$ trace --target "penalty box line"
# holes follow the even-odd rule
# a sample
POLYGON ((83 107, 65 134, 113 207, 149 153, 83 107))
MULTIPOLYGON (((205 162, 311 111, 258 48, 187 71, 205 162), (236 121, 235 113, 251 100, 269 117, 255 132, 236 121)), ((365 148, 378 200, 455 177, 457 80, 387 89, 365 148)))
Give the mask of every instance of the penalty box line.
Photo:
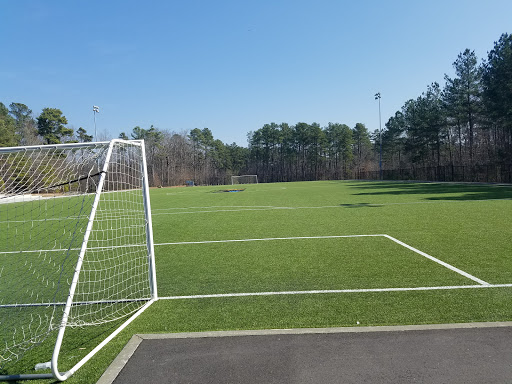
POLYGON ((463 289, 499 288, 508 288, 512 287, 512 284, 491 284, 487 285, 474 285, 452 286, 415 287, 380 288, 358 289, 325 290, 290 291, 262 292, 233 293, 217 294, 192 295, 176 296, 159 297, 158 300, 170 300, 193 299, 242 297, 257 296, 267 296, 290 295, 315 294, 354 293, 368 293, 391 292, 422 291, 450 290, 463 289))
POLYGON ((491 284, 472 275, 464 271, 438 259, 409 245, 401 241, 400 241, 393 237, 388 235, 382 235, 385 237, 404 247, 413 251, 424 257, 425 257, 453 271, 480 284, 484 286, 492 285, 491 284))
MULTIPOLYGON (((215 243, 245 242, 258 241, 286 240, 303 239, 341 238, 360 237, 382 237, 387 235, 377 234, 371 234, 369 235, 362 235, 320 236, 298 237, 265 238, 253 239, 242 239, 220 240, 203 241, 181 242, 171 242, 154 244, 155 246, 170 245, 204 244, 215 243)), ((37 252, 59 252, 71 250, 80 250, 80 248, 61 248, 59 249, 43 249, 33 250, 11 251, 0 251, 0 255, 5 254, 36 253, 37 252)), ((128 244, 124 245, 106 246, 88 248, 88 250, 104 250, 131 247, 147 247, 146 244, 128 244)))
POLYGON ((385 237, 388 235, 380 234, 366 234, 364 235, 343 235, 321 236, 312 236, 290 237, 282 237, 262 238, 240 239, 218 240, 197 241, 185 242, 175 242, 163 243, 155 244, 155 246, 166 245, 176 245, 199 244, 221 243, 240 242, 265 241, 284 240, 310 239, 319 239, 342 238, 369 237, 385 237))
POLYGON ((184 242, 175 242, 154 244, 155 246, 168 245, 204 244, 219 243, 241 242, 260 241, 290 240, 303 239, 321 239, 344 238, 373 237, 384 237, 410 250, 463 276, 478 283, 483 286, 490 286, 491 284, 470 274, 443 261, 434 257, 411 246, 393 237, 386 234, 367 234, 365 235, 344 235, 322 236, 285 237, 264 238, 254 239, 241 239, 219 240, 184 242))
MULTIPOLYGON (((322 239, 345 238, 378 237, 384 237, 408 249, 457 273, 465 277, 474 281, 483 286, 495 286, 464 271, 438 259, 409 245, 393 237, 386 234, 364 234, 362 235, 343 235, 321 236, 284 237, 245 239, 216 240, 204 241, 182 242, 173 242, 154 244, 155 246, 172 245, 203 244, 240 242, 263 241, 289 240, 306 239, 322 239)), ((15 251, 6 251, 0 252, 0 254, 12 254, 38 252, 46 252, 67 251, 72 249, 51 249, 49 250, 37 250, 15 251)), ((88 250, 93 250, 118 248, 131 247, 143 247, 146 245, 136 244, 127 244, 127 245, 104 247, 94 247, 88 250)))

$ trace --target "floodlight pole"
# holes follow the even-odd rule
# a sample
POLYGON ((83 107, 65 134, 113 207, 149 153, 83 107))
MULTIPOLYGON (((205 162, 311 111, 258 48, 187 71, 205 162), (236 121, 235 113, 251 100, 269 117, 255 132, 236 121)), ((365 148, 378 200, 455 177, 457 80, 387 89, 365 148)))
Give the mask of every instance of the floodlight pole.
POLYGON ((379 108, 379 139, 380 143, 379 160, 379 174, 380 180, 383 180, 382 163, 382 137, 381 116, 381 101, 380 103, 381 96, 380 92, 379 92, 375 94, 375 99, 378 100, 379 108))
POLYGON ((99 113, 99 107, 97 106, 93 106, 94 122, 95 133, 94 136, 94 140, 97 141, 97 137, 96 122, 96 113, 99 113))

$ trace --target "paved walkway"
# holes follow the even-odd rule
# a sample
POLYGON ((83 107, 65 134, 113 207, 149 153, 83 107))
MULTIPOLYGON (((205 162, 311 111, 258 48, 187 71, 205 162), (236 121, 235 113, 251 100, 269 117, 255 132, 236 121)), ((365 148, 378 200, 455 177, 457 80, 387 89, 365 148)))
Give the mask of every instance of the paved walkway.
POLYGON ((217 332, 134 336, 98 383, 130 384, 135 383, 259 383, 380 383, 512 383, 512 323, 474 323, 447 325, 395 327, 373 327, 217 332))

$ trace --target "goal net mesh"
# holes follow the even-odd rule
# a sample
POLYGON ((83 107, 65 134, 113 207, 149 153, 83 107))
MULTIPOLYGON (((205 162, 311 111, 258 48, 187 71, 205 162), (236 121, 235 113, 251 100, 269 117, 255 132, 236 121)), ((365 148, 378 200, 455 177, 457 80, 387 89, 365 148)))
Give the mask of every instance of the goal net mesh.
POLYGON ((72 327, 102 324, 122 318, 136 311, 151 298, 147 241, 146 215, 144 210, 142 153, 140 144, 116 141, 111 144, 107 143, 79 146, 44 146, 8 151, 0 149, 0 368, 20 358, 26 350, 43 341, 61 326, 65 306, 82 248, 86 249, 66 326, 72 327), (92 219, 92 225, 89 238, 85 248, 86 228, 92 219), (113 145, 111 155, 104 172, 109 145, 113 145), (99 181, 104 173, 104 186, 98 191, 99 181), (93 206, 94 199, 98 200, 95 216, 93 206))
POLYGON ((257 175, 241 175, 239 176, 232 176, 232 185, 241 184, 257 184, 258 182, 257 175))

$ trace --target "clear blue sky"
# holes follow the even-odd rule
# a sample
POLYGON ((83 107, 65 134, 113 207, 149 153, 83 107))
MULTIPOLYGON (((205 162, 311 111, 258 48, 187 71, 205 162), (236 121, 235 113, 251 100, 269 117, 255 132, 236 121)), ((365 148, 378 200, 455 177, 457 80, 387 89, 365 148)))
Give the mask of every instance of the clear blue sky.
POLYGON ((90 134, 94 132, 93 105, 99 105, 102 111, 97 116, 98 133, 116 138, 122 131, 130 133, 135 126, 160 128, 178 132, 195 128, 210 127, 216 139, 245 146, 247 133, 271 122, 295 124, 300 121, 325 125, 329 122, 345 123, 352 127, 358 122, 364 123, 371 132, 379 127, 378 105, 373 96, 377 91, 382 93, 382 125, 409 99, 418 97, 432 81, 443 85, 444 73, 453 76, 452 64, 465 47, 474 50, 480 59, 485 58, 502 33, 512 33, 512 0, 411 1, 277 0, 198 1, 194 0, 166 1, 96 0, 80 1, 58 0, 2 0, 0 4, 0 101, 7 105, 13 102, 25 103, 38 116, 44 107, 60 108, 73 129, 85 128, 90 134))

